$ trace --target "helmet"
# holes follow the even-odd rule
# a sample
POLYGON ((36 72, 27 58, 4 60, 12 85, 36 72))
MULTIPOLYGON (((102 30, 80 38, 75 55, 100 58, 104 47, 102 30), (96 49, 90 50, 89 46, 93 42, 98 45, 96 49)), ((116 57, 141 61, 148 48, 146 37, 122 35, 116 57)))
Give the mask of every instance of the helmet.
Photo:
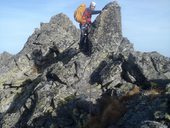
POLYGON ((95 7, 96 5, 96 3, 92 1, 90 4, 90 5, 95 7))

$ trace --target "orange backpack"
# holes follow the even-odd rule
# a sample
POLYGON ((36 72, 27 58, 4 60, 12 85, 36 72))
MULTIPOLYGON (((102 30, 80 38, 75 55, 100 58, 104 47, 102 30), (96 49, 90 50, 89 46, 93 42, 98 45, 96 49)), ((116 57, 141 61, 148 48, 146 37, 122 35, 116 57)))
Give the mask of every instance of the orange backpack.
POLYGON ((77 22, 82 24, 82 23, 86 22, 84 18, 83 20, 83 14, 86 8, 86 5, 85 4, 81 4, 76 10, 74 13, 74 18, 77 22))

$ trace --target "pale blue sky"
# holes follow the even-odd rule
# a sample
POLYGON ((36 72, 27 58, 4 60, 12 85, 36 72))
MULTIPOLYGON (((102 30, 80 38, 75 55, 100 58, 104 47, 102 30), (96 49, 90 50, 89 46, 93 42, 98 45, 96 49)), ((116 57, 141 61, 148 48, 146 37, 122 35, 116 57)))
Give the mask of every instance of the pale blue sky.
MULTIPOLYGON (((73 21, 75 25, 79 25, 73 20, 73 14, 75 9, 80 3, 84 2, 87 4, 89 4, 91 0, 69 0, 65 1, 57 0, 1 0, 0 3, 0 54, 4 51, 14 54, 18 53, 22 49, 28 38, 33 32, 35 28, 39 27, 40 22, 48 22, 52 16, 62 12, 69 16, 72 21, 73 21)), ((165 56, 170 57, 170 0, 117 0, 121 7, 122 17, 122 25, 123 33, 124 37, 128 37, 128 38, 134 45, 135 50, 146 52, 157 51, 165 56)), ((94 0, 97 4, 96 9, 102 9, 107 3, 112 0, 94 0)))

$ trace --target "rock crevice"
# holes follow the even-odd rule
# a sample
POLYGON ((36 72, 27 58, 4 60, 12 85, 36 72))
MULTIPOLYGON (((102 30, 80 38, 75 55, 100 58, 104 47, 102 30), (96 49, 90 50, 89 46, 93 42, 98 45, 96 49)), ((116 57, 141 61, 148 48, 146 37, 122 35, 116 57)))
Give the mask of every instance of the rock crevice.
POLYGON ((142 128, 151 126, 156 127, 164 127, 166 128, 170 126, 169 119, 169 102, 170 64, 170 59, 161 55, 156 52, 144 53, 134 50, 133 45, 127 38, 123 37, 121 22, 121 9, 117 2, 111 2, 104 7, 102 13, 94 20, 94 30, 88 34, 88 42, 91 43, 90 48, 90 54, 85 54, 79 49, 80 37, 80 30, 76 28, 70 20, 65 14, 61 13, 52 17, 49 23, 41 23, 39 28, 35 29, 34 33, 29 37, 23 49, 17 55, 11 55, 7 53, 0 54, 0 127, 8 128, 12 127, 23 128, 27 127, 34 128, 44 127, 77 128, 90 126, 88 128, 95 127, 100 128, 113 127, 134 128, 138 127, 142 128), (89 113, 92 117, 88 118, 89 113))

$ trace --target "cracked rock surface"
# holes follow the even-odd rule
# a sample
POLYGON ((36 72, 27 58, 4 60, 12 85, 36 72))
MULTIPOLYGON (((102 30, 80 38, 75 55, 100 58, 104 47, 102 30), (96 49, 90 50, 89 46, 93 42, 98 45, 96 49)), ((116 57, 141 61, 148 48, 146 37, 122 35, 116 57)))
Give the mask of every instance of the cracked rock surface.
POLYGON ((94 113, 100 113, 100 108, 97 101, 107 92, 111 92, 110 97, 114 96, 113 92, 118 96, 125 96, 132 89, 137 86, 142 90, 152 88, 157 85, 162 90, 160 94, 151 97, 149 93, 142 91, 132 99, 125 103, 127 110, 119 120, 115 122, 114 120, 97 128, 114 128, 118 127, 123 128, 168 128, 170 125, 170 91, 169 87, 170 79, 170 58, 164 56, 156 52, 144 53, 134 50, 133 45, 127 38, 122 35, 120 6, 115 2, 111 2, 104 7, 102 12, 96 19, 93 24, 95 29, 89 33, 87 43, 89 43, 86 53, 79 50, 80 38, 80 30, 76 28, 70 20, 65 14, 61 13, 52 17, 48 23, 41 23, 39 28, 36 29, 26 42, 23 49, 17 55, 11 55, 5 52, 0 55, 0 127, 5 128, 38 128, 42 127, 47 128, 80 128, 86 125, 89 114, 94 113))

